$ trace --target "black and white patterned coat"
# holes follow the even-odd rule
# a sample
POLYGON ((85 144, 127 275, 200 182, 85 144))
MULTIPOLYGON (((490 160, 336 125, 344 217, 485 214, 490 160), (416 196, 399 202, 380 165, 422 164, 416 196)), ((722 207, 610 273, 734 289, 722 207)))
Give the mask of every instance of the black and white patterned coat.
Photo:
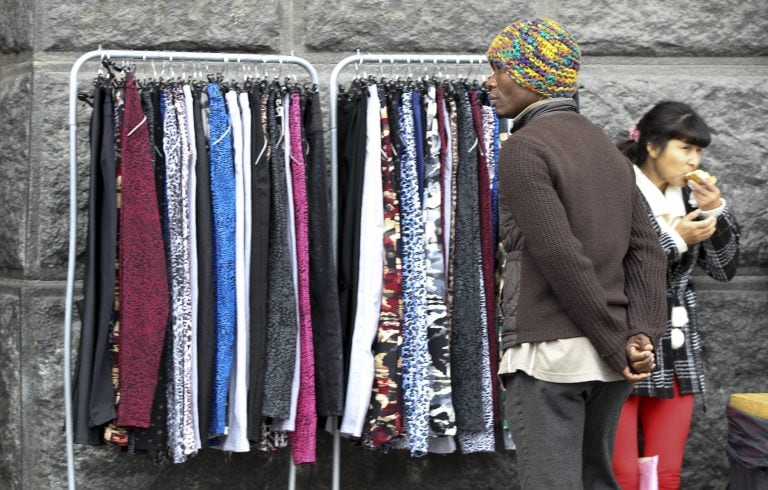
MULTIPOLYGON (((667 296, 671 312, 672 306, 683 306, 687 312, 688 323, 682 327, 685 338, 683 345, 677 349, 671 349, 671 319, 667 323, 667 329, 656 349, 656 367, 650 379, 635 384, 633 394, 663 398, 673 398, 673 380, 676 376, 681 394, 694 393, 703 393, 706 389, 701 356, 701 345, 700 326, 697 314, 698 307, 692 276, 695 266, 699 265, 707 275, 721 282, 727 282, 735 275, 739 251, 739 225, 727 206, 717 218, 715 234, 707 240, 689 247, 687 251, 681 254, 672 237, 658 226, 655 219, 650 220, 653 222, 668 260, 667 281, 667 296)), ((687 212, 694 210, 689 203, 690 192, 689 188, 683 188, 683 196, 687 212)), ((650 207, 646 206, 651 217, 650 207)))

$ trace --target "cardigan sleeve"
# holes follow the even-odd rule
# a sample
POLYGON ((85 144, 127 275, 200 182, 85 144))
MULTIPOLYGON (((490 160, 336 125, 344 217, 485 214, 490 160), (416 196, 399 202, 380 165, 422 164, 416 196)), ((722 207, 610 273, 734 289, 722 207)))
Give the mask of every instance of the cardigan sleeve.
POLYGON ((656 346, 666 327, 667 314, 666 291, 666 269, 667 261, 663 259, 665 252, 670 262, 674 256, 679 261, 679 249, 674 241, 666 232, 657 237, 660 230, 657 223, 647 214, 647 205, 639 190, 635 186, 632 198, 632 221, 629 248, 624 260, 626 282, 625 291, 629 299, 628 312, 630 327, 629 336, 644 332, 656 346))
POLYGON ((655 217, 652 209, 639 187, 636 187, 637 192, 644 210, 649 218, 651 226, 655 231, 663 251, 666 256, 668 265, 671 266, 676 263, 681 261, 684 253, 688 251, 688 247, 681 248, 679 241, 683 239, 669 225, 665 226, 655 217))

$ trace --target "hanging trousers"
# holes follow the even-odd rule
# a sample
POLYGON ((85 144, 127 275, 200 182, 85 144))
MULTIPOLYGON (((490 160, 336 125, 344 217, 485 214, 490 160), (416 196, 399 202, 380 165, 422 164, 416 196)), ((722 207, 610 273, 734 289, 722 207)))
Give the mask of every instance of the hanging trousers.
POLYGON ((271 191, 269 154, 266 130, 266 94, 262 94, 261 86, 253 86, 249 93, 249 103, 251 111, 251 160, 252 212, 250 276, 250 313, 249 350, 248 433, 249 440, 257 442, 261 439, 261 433, 266 363, 268 260, 268 246, 270 242, 270 195, 271 191))
POLYGON ((317 411, 320 417, 339 416, 343 411, 343 354, 336 266, 331 239, 331 214, 325 153, 321 106, 319 93, 315 91, 308 96, 306 108, 304 112, 304 128, 309 150, 306 158, 307 166, 307 190, 309 202, 310 282, 312 322, 313 326, 315 355, 317 411))
POLYGON ((340 315, 344 345, 344 362, 345 386, 349 368, 349 354, 351 347, 353 324, 355 318, 358 276, 360 221, 365 156, 366 114, 366 98, 360 94, 356 94, 339 101, 331 101, 339 104, 339 159, 338 163, 339 193, 339 236, 338 247, 340 315))
POLYGON ((90 173, 90 186, 87 242, 84 284, 84 299, 78 302, 78 308, 82 324, 73 394, 74 422, 74 441, 81 444, 100 444, 100 429, 90 424, 90 407, 97 333, 98 329, 98 307, 100 283, 100 267, 99 256, 101 252, 99 232, 101 210, 102 190, 100 186, 101 174, 100 161, 104 126, 111 128, 110 118, 104 118, 104 89, 100 85, 94 88, 93 99, 93 109, 90 122, 90 148, 91 152, 90 173))
POLYGON ((195 131, 197 188, 196 195, 196 215, 198 282, 197 340, 198 372, 198 416, 201 446, 204 448, 208 446, 208 440, 213 383, 215 350, 215 318, 213 258, 213 239, 212 230, 213 226, 210 171, 208 140, 205 133, 202 94, 201 89, 194 89, 193 94, 193 119, 195 131))

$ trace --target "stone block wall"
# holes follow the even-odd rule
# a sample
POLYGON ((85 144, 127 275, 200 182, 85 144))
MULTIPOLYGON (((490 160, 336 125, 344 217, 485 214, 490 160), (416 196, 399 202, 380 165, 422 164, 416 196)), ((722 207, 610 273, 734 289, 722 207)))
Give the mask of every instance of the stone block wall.
MULTIPOLYGON (((716 131, 704 162, 721 180, 723 193, 742 224, 742 261, 738 276, 726 285, 698 276, 709 394, 698 402, 683 473, 683 488, 724 488, 729 464, 725 452, 726 423, 723 411, 731 392, 768 392, 768 341, 763 333, 768 327, 768 133, 768 10, 759 2, 720 0, 710 2, 650 0, 644 3, 597 0, 567 3, 542 0, 491 3, 475 0, 456 3, 419 0, 349 0, 115 1, 0 0, 0 365, 0 487, 14 489, 66 488, 63 424, 62 344, 68 237, 68 89, 70 65, 83 53, 98 48, 183 50, 295 54, 311 61, 320 72, 324 94, 334 63, 356 52, 429 52, 481 54, 492 36, 516 17, 542 15, 560 20, 582 43, 584 58, 580 81, 582 110, 616 139, 626 136, 627 127, 658 99, 679 99, 693 104, 716 131)), ((205 454, 183 465, 159 467, 144 457, 129 457, 108 448, 75 448, 79 488, 285 488, 288 475, 287 456, 205 454)), ((402 454, 377 455, 342 441, 342 488, 515 488, 516 464, 513 454, 428 456, 415 461, 402 454)), ((332 444, 327 434, 321 434, 317 465, 297 468, 297 488, 330 488, 332 444)), ((79 107, 79 256, 84 252, 87 194, 87 110, 79 107)), ((81 71, 81 90, 97 70, 92 62, 81 71)), ((484 77, 484 66, 474 73, 484 77)))

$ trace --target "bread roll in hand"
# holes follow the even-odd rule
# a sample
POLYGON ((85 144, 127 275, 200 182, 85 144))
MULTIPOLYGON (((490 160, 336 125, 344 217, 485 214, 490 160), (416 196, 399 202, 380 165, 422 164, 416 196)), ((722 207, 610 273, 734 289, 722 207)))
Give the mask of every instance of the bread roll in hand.
POLYGON ((709 183, 714 184, 717 182, 717 178, 714 176, 703 170, 697 169, 686 174, 686 178, 695 182, 699 184, 709 183))

